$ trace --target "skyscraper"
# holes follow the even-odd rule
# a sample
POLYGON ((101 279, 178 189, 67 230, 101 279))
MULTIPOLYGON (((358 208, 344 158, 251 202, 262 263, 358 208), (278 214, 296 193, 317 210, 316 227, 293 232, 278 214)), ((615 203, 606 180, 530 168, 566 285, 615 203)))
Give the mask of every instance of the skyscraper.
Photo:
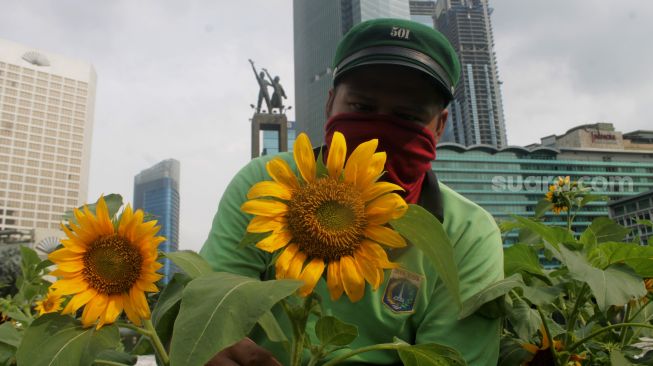
POLYGON ((407 0, 343 0, 335 1, 313 0, 294 0, 293 5, 294 30, 295 84, 296 122, 297 132, 306 132, 313 144, 317 145, 322 143, 324 139, 325 107, 328 91, 332 85, 332 62, 337 44, 347 31, 360 22, 371 19, 392 17, 393 18, 410 19, 409 5, 407 0))
MULTIPOLYGON (((159 251, 170 252, 178 250, 179 226, 179 217, 180 197, 179 192, 180 170, 180 162, 174 159, 169 159, 160 162, 136 175, 134 182, 134 208, 141 209, 155 217, 161 227, 158 235, 164 236, 167 240, 159 246, 159 251)), ((175 271, 174 265, 166 258, 162 272, 165 276, 164 281, 166 284, 175 271)))
POLYGON ((453 129, 447 140, 467 146, 479 144, 485 144, 500 148, 507 145, 506 133, 496 59, 495 55, 492 28, 490 17, 492 10, 488 5, 488 0, 437 0, 435 15, 436 29, 443 33, 450 41, 457 53, 461 64, 462 74, 454 94, 455 98, 449 106, 450 118, 448 123, 453 129))
POLYGON ((90 152, 94 113, 96 74, 92 65, 83 61, 72 59, 5 40, 0 39, 0 122, 0 229, 34 229, 38 232, 52 232, 56 237, 63 212, 85 203, 87 196, 90 152))

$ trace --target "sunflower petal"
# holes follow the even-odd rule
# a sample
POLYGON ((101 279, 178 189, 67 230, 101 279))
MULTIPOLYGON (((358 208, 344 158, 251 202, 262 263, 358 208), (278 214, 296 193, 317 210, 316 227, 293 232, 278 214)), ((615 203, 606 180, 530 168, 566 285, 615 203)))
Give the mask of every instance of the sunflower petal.
POLYGON ((288 211, 288 206, 282 202, 277 201, 273 200, 261 199, 256 199, 254 200, 249 200, 242 204, 241 210, 247 213, 254 215, 269 217, 276 217, 284 214, 288 211))
POLYGON ((305 253, 301 251, 298 251, 293 258, 290 263, 290 265, 286 274, 286 278, 295 279, 299 279, 302 270, 307 257, 305 253))
POLYGON ((394 191, 403 191, 403 188, 395 184, 387 182, 377 182, 367 189, 363 191, 361 197, 363 201, 368 202, 377 198, 385 194, 390 193, 394 191))
POLYGON ((335 301, 339 299, 343 292, 343 288, 341 279, 340 274, 340 265, 339 261, 333 261, 328 264, 327 269, 327 286, 329 290, 330 296, 332 301, 335 301))
POLYGON ((299 279, 303 280, 304 284, 298 291, 299 295, 305 297, 309 295, 313 290, 318 281, 323 274, 325 265, 323 260, 319 258, 314 258, 308 263, 302 271, 299 279))
POLYGON ((48 255, 48 259, 57 264, 61 262, 66 262, 83 261, 83 253, 74 252, 67 248, 62 248, 57 250, 56 250, 48 255))
POLYGON ((281 279, 286 278, 286 274, 290 266, 291 261, 297 252, 298 252, 299 248, 296 244, 289 244, 277 259, 275 265, 276 279, 281 279))
POLYGON ((311 143, 308 137, 305 133, 300 133, 298 137, 296 138, 293 149, 293 155, 299 171, 305 182, 311 182, 315 181, 316 171, 316 164, 315 157, 311 143))
POLYGON ((138 326, 141 326, 141 319, 139 315, 137 313, 131 301, 129 294, 126 293, 122 294, 122 295, 124 310, 129 320, 133 323, 138 326))
POLYGON ((258 248, 271 253, 285 246, 289 243, 292 238, 291 232, 287 230, 282 231, 274 232, 273 233, 257 243, 256 246, 258 248))
POLYGON ((273 180, 291 190, 299 188, 299 184, 295 175, 286 161, 280 158, 276 158, 269 161, 266 165, 266 169, 273 180))
POLYGON ((357 267, 360 273, 371 286, 375 291, 380 285, 380 280, 378 271, 373 262, 369 260, 365 257, 355 252, 354 257, 357 267))
POLYGON ((393 248, 401 248, 406 246, 407 244, 405 240, 399 233, 392 229, 387 227, 376 225, 370 225, 365 229, 364 233, 366 237, 376 242, 387 246, 393 248))
POLYGON ((336 131, 333 135, 331 143, 329 147, 327 161, 326 165, 329 176, 335 179, 338 179, 342 173, 346 156, 347 149, 346 142, 343 134, 336 131))
POLYGON ((370 161, 378 145, 378 139, 372 139, 357 146, 350 156, 345 165, 344 172, 345 176, 344 178, 346 182, 352 183, 358 186, 357 181, 359 175, 364 175, 358 173, 359 171, 366 172, 370 161))
POLYGON ((108 301, 108 297, 105 295, 97 295, 90 300, 86 305, 83 312, 82 317, 82 323, 84 327, 88 327, 92 325, 100 316, 106 309, 108 301))
POLYGON ((135 287, 132 287, 129 292, 132 306, 133 305, 136 312, 142 319, 150 319, 150 310, 144 292, 135 287))
POLYGON ((110 324, 114 322, 118 317, 123 310, 123 303, 121 295, 111 295, 109 298, 106 310, 104 314, 104 318, 102 320, 102 324, 110 324))
POLYGON ((273 181, 262 181, 257 183, 251 187, 247 194, 247 199, 252 199, 264 197, 273 197, 278 198, 284 200, 288 200, 292 197, 292 192, 287 188, 283 185, 273 181))
POLYGON ((344 290, 349 298, 353 302, 357 302, 363 297, 365 290, 365 280, 358 270, 354 259, 350 256, 344 256, 340 258, 340 272, 344 290))
POLYGON ((357 251, 359 255, 365 256, 368 260, 372 260, 379 268, 395 268, 399 266, 397 263, 391 262, 388 259, 386 251, 378 244, 369 240, 363 240, 357 251))
POLYGON ((83 291, 88 288, 88 283, 82 276, 77 276, 69 279, 61 279, 55 282, 51 287, 56 294, 61 296, 75 294, 83 291))
POLYGON ((72 297, 62 312, 62 314, 71 314, 75 312, 80 308, 89 302, 89 301, 98 294, 94 289, 88 289, 81 292, 72 297))
POLYGON ((110 235, 114 233, 114 229, 113 225, 109 216, 108 208, 103 196, 101 196, 98 201, 96 206, 96 210, 99 229, 99 232, 103 235, 110 235))
POLYGON ((395 193, 391 193, 382 196, 370 202, 365 209, 365 213, 369 224, 374 225, 382 225, 393 219, 403 216, 408 207, 406 203, 402 197, 395 193))
POLYGON ((247 232, 256 233, 264 233, 272 231, 278 231, 285 227, 287 223, 286 219, 283 217, 273 217, 273 218, 262 216, 255 216, 249 223, 247 227, 247 232))
POLYGON ((365 190, 380 177, 383 172, 385 164, 386 158, 386 152, 378 152, 373 154, 365 169, 360 170, 356 173, 358 174, 357 181, 357 185, 361 190, 365 190))

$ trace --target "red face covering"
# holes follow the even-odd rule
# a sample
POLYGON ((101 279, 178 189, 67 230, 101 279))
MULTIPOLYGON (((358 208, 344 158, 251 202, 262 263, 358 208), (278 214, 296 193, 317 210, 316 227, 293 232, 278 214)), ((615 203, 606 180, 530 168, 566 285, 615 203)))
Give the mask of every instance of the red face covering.
POLYGON ((333 134, 337 131, 343 134, 347 143, 348 155, 357 146, 366 141, 376 138, 379 142, 377 150, 387 152, 386 172, 382 178, 383 180, 397 184, 405 190, 403 196, 408 203, 417 203, 420 195, 421 189, 426 173, 431 167, 431 161, 435 159, 436 153, 435 147, 436 143, 433 133, 425 127, 415 122, 403 120, 394 116, 377 114, 355 113, 343 113, 331 117, 327 122, 325 129, 326 134, 325 139, 328 147, 331 143, 333 134))

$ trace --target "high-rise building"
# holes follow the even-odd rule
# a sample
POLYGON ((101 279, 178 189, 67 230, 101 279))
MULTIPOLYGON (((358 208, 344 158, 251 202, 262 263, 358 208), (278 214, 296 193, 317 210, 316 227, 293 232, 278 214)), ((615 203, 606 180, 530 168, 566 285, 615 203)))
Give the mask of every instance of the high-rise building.
MULTIPOLYGON (((264 130, 262 133, 262 150, 260 153, 261 156, 266 155, 271 155, 276 154, 280 152, 279 135, 280 131, 270 130, 264 130)), ((293 151, 293 147, 295 140, 296 136, 295 121, 287 121, 287 135, 288 151, 293 151)))
MULTIPOLYGON (((154 216, 161 228, 158 235, 166 237, 166 241, 159 245, 159 250, 166 252, 172 252, 178 250, 179 228, 179 219, 180 197, 179 193, 180 171, 180 162, 174 159, 169 159, 160 162, 148 169, 142 171, 134 178, 134 207, 154 216)), ((176 270, 171 261, 165 259, 162 273, 166 276, 163 280, 166 284, 176 270)))
POLYGON ((653 228, 646 223, 653 220, 653 190, 650 191, 627 197, 609 203, 610 217, 623 226, 631 229, 631 233, 627 234, 626 240, 632 241, 638 238, 641 245, 649 245, 653 244, 653 228))
MULTIPOLYGON (((623 134, 615 130, 611 123, 599 123, 575 127, 560 136, 553 135, 541 138, 541 143, 524 147, 508 146, 501 149, 486 145, 465 146, 455 143, 442 143, 437 146, 437 158, 431 165, 439 180, 459 193, 485 208, 498 221, 511 220, 512 214, 526 217, 533 216, 538 201, 542 199, 548 188, 558 176, 570 176, 573 181, 580 180, 596 194, 608 197, 610 201, 623 199, 629 203, 625 198, 653 190, 653 131, 639 131, 623 134)), ((589 204, 578 213, 573 228, 577 233, 583 230, 598 216, 608 216, 608 202, 598 201, 589 204)), ((546 220, 555 224, 565 225, 566 217, 548 212, 546 220)), ((642 201, 637 208, 628 208, 627 212, 616 211, 615 216, 621 216, 631 212, 641 213, 647 208, 642 201)), ((518 239, 510 233, 503 244, 509 245, 518 239)))
POLYGON ((507 145, 506 133, 499 79, 494 48, 493 34, 490 16, 492 12, 487 0, 437 0, 435 12, 435 27, 446 36, 456 51, 461 64, 461 76, 454 94, 454 99, 449 106, 449 121, 450 129, 441 142, 454 142, 467 146, 483 144, 501 148, 507 145))
POLYGON ((63 213, 86 202, 87 197, 90 153, 94 113, 96 74, 92 64, 0 39, 0 229, 32 229, 44 233, 50 232, 56 236, 63 213))
POLYGON ((329 89, 332 85, 332 62, 337 44, 347 31, 360 22, 377 18, 410 18, 409 5, 407 0, 343 0, 335 1, 313 0, 293 0, 294 36, 295 94, 297 132, 306 132, 313 144, 318 145, 324 141, 325 105, 329 89))
POLYGON ((435 0, 427 1, 422 1, 410 0, 409 2, 410 20, 421 23, 434 29, 434 24, 435 8, 436 2, 435 0))

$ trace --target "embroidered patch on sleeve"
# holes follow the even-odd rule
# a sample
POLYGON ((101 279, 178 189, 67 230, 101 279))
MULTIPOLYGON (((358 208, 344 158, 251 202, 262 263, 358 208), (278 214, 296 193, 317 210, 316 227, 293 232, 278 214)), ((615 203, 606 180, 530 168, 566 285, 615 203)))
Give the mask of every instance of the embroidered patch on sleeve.
POLYGON ((419 275, 401 268, 394 268, 391 273, 383 297, 383 303, 394 312, 401 313, 407 313, 414 312, 414 306, 423 277, 419 275))

